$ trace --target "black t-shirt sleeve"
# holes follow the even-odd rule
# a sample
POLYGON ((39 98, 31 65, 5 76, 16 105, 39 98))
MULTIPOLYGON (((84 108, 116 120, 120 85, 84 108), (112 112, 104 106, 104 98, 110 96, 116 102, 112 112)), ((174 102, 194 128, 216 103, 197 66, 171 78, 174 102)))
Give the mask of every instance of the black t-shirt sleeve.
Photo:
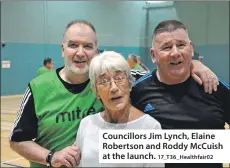
POLYGON ((226 82, 222 80, 220 80, 220 84, 217 88, 217 91, 212 94, 220 101, 220 102, 224 111, 224 116, 225 122, 229 124, 230 126, 230 102, 229 104, 230 96, 230 91, 229 84, 226 82))
POLYGON ((33 140, 35 137, 36 139, 37 131, 37 125, 38 121, 35 113, 35 109, 33 96, 29 85, 22 99, 21 104, 18 111, 16 116, 16 120, 14 122, 13 129, 11 134, 9 138, 11 140, 9 141, 13 141, 17 142, 33 140))

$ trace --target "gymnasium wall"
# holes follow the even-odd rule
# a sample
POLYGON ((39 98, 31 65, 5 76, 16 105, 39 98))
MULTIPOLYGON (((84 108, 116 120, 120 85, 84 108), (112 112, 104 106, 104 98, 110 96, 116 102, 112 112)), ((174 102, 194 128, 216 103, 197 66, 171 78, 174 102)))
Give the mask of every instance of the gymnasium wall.
POLYGON ((11 60, 11 68, 7 69, 1 69, 1 95, 6 95, 23 94, 30 80, 34 78, 36 70, 41 66, 45 57, 51 57, 54 61, 55 68, 63 65, 63 60, 61 57, 61 42, 64 28, 67 23, 74 19, 85 19, 91 21, 96 27, 98 36, 100 49, 110 50, 114 50, 123 54, 127 58, 128 53, 135 53, 142 56, 142 60, 151 69, 156 68, 152 64, 149 54, 149 49, 151 45, 151 37, 152 31, 159 22, 166 19, 177 19, 183 21, 188 27, 190 36, 199 53, 204 56, 204 63, 223 79, 229 82, 229 2, 175 2, 173 7, 148 9, 144 9, 145 1, 126 1, 110 2, 102 1, 98 2, 80 1, 34 1, 24 1, 18 2, 14 1, 1 1, 1 40, 6 41, 6 46, 1 49, 1 56, 2 60, 11 60))

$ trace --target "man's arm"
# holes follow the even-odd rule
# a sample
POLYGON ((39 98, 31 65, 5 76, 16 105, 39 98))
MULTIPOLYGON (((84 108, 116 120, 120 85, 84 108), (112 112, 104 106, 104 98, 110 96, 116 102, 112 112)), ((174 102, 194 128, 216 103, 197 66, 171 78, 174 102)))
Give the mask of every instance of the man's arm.
POLYGON ((50 151, 40 146, 34 142, 33 141, 29 141, 15 142, 11 141, 10 144, 11 149, 12 149, 16 152, 22 156, 26 159, 31 161, 45 165, 46 165, 46 158, 48 154, 50 151))
MULTIPOLYGON (((204 87, 205 92, 211 94, 212 92, 217 90, 217 86, 219 85, 219 81, 216 75, 206 66, 199 61, 197 60, 192 60, 191 65, 191 75, 195 80, 195 81, 201 85, 205 86, 204 87)), ((135 70, 131 70, 131 73, 133 77, 137 80, 143 76, 149 73, 147 72, 142 72, 135 70)))
POLYGON ((36 72, 36 76, 37 78, 40 74, 40 70, 39 68, 36 72))
POLYGON ((46 164, 46 157, 50 151, 38 145, 34 142, 31 140, 36 138, 37 130, 37 118, 35 114, 33 96, 30 90, 30 87, 28 87, 24 95, 19 109, 17 113, 17 117, 14 123, 13 130, 9 138, 10 140, 10 145, 11 149, 12 149, 27 159, 41 164, 46 164))
MULTIPOLYGON (((10 145, 11 149, 12 149, 22 156, 26 159, 31 161, 45 165, 47 164, 46 161, 46 159, 50 151, 44 148, 32 141, 12 142, 11 140, 10 145)), ((51 161, 51 165, 54 167, 59 167, 63 165, 67 166, 68 167, 76 167, 79 163, 79 157, 80 153, 79 149, 75 146, 69 146, 60 151, 54 153, 51 161)))
MULTIPOLYGON (((45 165, 47 164, 46 161, 46 159, 50 151, 44 148, 32 141, 23 141, 21 142, 10 142, 10 147, 15 151, 26 159, 31 161, 45 165)), ((63 165, 67 166, 68 167, 76 167, 79 163, 79 157, 80 153, 79 149, 75 146, 69 146, 60 151, 54 153, 51 161, 51 165, 54 167, 59 167, 63 165)))
MULTIPOLYGON (((38 121, 35 112, 33 96, 30 87, 28 87, 26 91, 22 100, 20 108, 17 114, 17 117, 14 123, 14 125, 12 133, 9 138, 10 140, 10 146, 12 150, 13 150, 28 160, 38 163, 46 165, 46 160, 47 156, 50 151, 51 150, 46 149, 43 147, 35 143, 32 139, 35 139, 37 134, 37 123, 38 121)), ((67 147, 60 151, 54 153, 52 161, 52 165, 56 167, 58 167, 62 165, 65 165, 69 167, 77 165, 77 164, 79 160, 79 150, 75 147, 71 146, 73 147, 67 147)))
POLYGON ((211 94, 213 90, 216 91, 217 89, 217 85, 219 85, 219 81, 216 75, 206 66, 199 61, 197 60, 192 60, 191 65, 191 75, 195 80, 195 81, 201 85, 203 84, 205 92, 211 94))
POLYGON ((224 119, 227 124, 230 125, 230 102, 229 104, 230 96, 230 90, 229 83, 225 82, 225 81, 220 79, 220 86, 219 84, 217 92, 213 93, 213 94, 221 104, 224 111, 224 119))

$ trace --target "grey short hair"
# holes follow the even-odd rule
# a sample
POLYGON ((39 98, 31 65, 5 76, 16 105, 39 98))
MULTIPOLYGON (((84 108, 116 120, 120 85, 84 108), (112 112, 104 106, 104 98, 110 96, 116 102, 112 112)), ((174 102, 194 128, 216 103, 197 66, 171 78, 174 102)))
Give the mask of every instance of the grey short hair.
POLYGON ((188 30, 185 25, 181 22, 177 20, 167 20, 160 22, 155 28, 152 35, 152 47, 154 43, 154 40, 158 33, 159 34, 165 32, 172 32, 178 29, 182 29, 186 31, 188 34, 188 30))
POLYGON ((138 57, 137 55, 133 54, 129 54, 129 56, 127 57, 130 57, 136 64, 138 60, 137 56, 138 57))
MULTIPOLYGON (((96 31, 96 30, 93 24, 90 22, 86 20, 80 19, 75 19, 77 20, 73 20, 66 25, 63 35, 63 41, 65 41, 65 38, 67 30, 73 25, 78 24, 82 24, 90 27, 95 34, 97 34, 96 31)), ((96 43, 97 45, 97 41, 96 39, 96 43)))
POLYGON ((156 27, 153 32, 153 35, 151 36, 155 37, 158 34, 164 32, 172 32, 178 29, 182 29, 186 31, 186 32, 188 31, 185 25, 181 22, 177 20, 167 20, 160 22, 156 27))
POLYGON ((100 54, 95 56, 92 60, 90 64, 89 71, 89 75, 91 86, 92 89, 96 96, 97 94, 96 85, 96 81, 99 76, 107 72, 107 73, 111 72, 120 71, 124 71, 130 84, 130 90, 132 86, 132 84, 134 81, 134 79, 131 73, 128 63, 122 55, 113 51, 105 51, 100 54))

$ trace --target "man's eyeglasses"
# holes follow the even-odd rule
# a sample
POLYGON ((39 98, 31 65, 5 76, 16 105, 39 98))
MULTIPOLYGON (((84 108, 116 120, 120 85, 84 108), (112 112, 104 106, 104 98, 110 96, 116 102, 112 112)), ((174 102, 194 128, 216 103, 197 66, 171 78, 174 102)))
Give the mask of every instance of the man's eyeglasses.
POLYGON ((101 80, 99 80, 101 81, 97 83, 100 85, 106 87, 110 87, 113 80, 116 84, 117 85, 124 85, 126 81, 127 77, 124 75, 117 75, 116 77, 110 78, 105 78, 101 80))

